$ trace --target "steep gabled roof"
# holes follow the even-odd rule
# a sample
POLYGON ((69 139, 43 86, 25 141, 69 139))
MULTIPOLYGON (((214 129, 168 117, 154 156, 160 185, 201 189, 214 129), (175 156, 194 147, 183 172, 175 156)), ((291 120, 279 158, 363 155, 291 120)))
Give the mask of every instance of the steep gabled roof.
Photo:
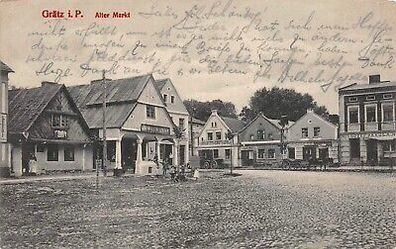
POLYGON ((14 72, 9 66, 4 63, 5 62, 0 61, 0 71, 10 72, 14 72))
MULTIPOLYGON (((106 81, 107 100, 106 117, 106 126, 110 128, 120 128, 124 123, 137 104, 137 101, 152 75, 148 74, 129 78, 106 81)), ((98 80, 86 85, 80 85, 68 87, 68 89, 72 97, 86 121, 91 129, 103 127, 103 114, 102 110, 103 96, 103 86, 102 81, 98 80)))
POLYGON ((320 120, 331 125, 332 126, 336 128, 338 127, 337 125, 324 118, 323 116, 317 114, 313 111, 308 112, 308 110, 304 115, 294 122, 289 126, 289 130, 294 124, 298 124, 297 123, 308 115, 312 115, 316 117, 320 120))
POLYGON ((231 131, 235 133, 241 130, 245 125, 245 123, 243 121, 233 118, 221 116, 219 114, 219 116, 225 123, 231 131))
POLYGON ((44 110, 45 108, 53 98, 59 92, 63 85, 59 84, 44 84, 43 86, 35 88, 27 89, 23 89, 9 90, 9 114, 8 129, 10 133, 19 133, 26 132, 31 127, 34 122, 44 110))
POLYGON ((155 80, 155 86, 156 86, 158 90, 162 90, 162 89, 165 85, 169 79, 161 79, 159 80, 155 80))

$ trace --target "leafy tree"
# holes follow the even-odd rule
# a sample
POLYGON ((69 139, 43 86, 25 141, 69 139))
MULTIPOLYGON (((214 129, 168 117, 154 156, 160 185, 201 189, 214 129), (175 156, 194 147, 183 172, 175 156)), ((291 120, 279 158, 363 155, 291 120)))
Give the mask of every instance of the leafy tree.
POLYGON ((203 102, 192 99, 188 99, 190 100, 185 100, 184 103, 189 113, 193 115, 196 118, 205 121, 208 119, 211 114, 212 110, 216 109, 220 115, 228 117, 237 118, 237 114, 236 109, 234 104, 230 102, 225 102, 221 100, 215 100, 203 102))
POLYGON ((264 88, 257 90, 251 98, 248 106, 244 106, 240 114, 243 120, 248 121, 255 117, 257 113, 261 112, 269 118, 276 119, 280 119, 282 115, 286 115, 289 120, 295 121, 305 114, 307 109, 313 109, 314 112, 327 118, 329 114, 327 108, 324 106, 319 106, 314 100, 312 96, 308 94, 301 94, 292 89, 283 89, 276 87, 268 90, 265 86, 264 88))

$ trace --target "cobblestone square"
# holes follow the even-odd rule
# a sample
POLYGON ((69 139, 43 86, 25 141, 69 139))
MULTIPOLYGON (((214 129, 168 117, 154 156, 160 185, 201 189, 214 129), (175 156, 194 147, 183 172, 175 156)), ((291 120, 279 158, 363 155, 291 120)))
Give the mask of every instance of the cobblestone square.
POLYGON ((47 248, 51 247, 72 248, 80 247, 95 248, 356 248, 396 248, 396 174, 386 173, 318 172, 286 171, 253 171, 244 170, 241 177, 226 177, 218 179, 202 179, 180 183, 173 183, 166 179, 157 179, 142 177, 126 177, 121 179, 107 178, 101 181, 100 190, 95 189, 95 178, 64 181, 41 182, 7 185, 0 186, 1 190, 0 229, 0 248, 47 248))

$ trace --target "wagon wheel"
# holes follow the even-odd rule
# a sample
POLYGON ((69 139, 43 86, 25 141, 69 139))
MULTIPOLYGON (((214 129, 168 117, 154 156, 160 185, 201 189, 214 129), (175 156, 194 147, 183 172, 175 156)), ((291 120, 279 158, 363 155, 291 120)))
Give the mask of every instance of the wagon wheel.
POLYGON ((203 166, 204 166, 205 169, 209 169, 210 167, 210 162, 209 161, 205 161, 203 166))

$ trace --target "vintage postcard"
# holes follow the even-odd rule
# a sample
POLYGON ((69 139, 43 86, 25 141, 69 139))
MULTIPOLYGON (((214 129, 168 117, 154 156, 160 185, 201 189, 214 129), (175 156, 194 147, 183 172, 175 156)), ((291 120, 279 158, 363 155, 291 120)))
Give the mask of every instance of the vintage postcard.
POLYGON ((396 2, 383 0, 316 1, 312 0, 208 0, 138 0, 96 1, 2 0, 0 7, 0 248, 396 248, 396 29, 396 2))

